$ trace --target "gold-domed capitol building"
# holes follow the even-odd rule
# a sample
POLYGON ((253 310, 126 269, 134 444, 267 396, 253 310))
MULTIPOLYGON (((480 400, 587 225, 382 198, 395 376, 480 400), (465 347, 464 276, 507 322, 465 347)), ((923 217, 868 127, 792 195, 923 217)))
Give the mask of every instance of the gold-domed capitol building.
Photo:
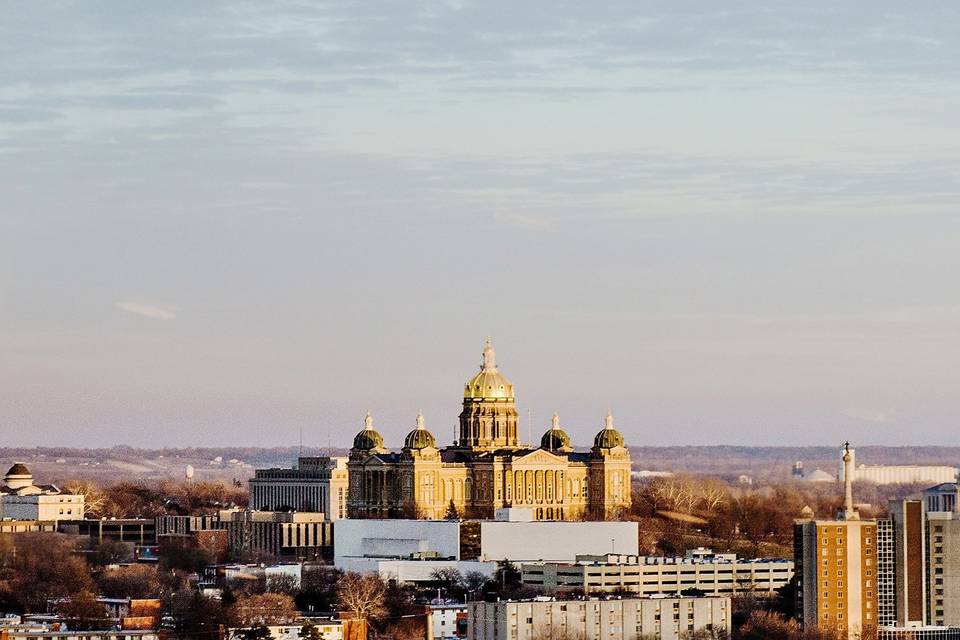
POLYGON ((426 427, 421 413, 399 452, 388 451, 369 414, 350 451, 348 513, 350 518, 386 518, 403 517, 439 519, 449 516, 451 501, 460 517, 492 519, 499 508, 528 508, 536 520, 610 519, 630 506, 630 458, 622 437, 608 414, 589 451, 574 451, 556 413, 538 448, 521 443, 518 436, 518 416, 513 385, 497 368, 493 346, 487 340, 480 371, 465 383, 458 441, 448 447, 438 449, 435 437, 426 427))

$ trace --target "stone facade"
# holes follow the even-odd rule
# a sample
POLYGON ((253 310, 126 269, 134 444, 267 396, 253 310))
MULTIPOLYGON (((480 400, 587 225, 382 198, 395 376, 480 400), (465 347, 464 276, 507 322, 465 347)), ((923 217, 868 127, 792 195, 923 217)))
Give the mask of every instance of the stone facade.
POLYGON ((615 428, 609 414, 590 451, 574 451, 555 414, 551 428, 543 435, 539 448, 519 442, 514 387, 498 370, 492 345, 487 341, 480 372, 464 384, 463 409, 460 415, 459 438, 451 447, 438 448, 434 436, 426 429, 422 415, 418 415, 415 428, 408 434, 400 452, 387 451, 369 415, 350 452, 348 513, 350 518, 415 518, 442 519, 452 514, 451 506, 461 518, 493 518, 497 508, 527 508, 536 520, 569 520, 587 517, 613 519, 630 506, 630 458, 621 435, 615 428))
POLYGON ((50 484, 42 485, 34 484, 32 475, 25 465, 16 462, 8 471, 0 485, 0 519, 27 521, 49 521, 53 522, 83 519, 85 514, 85 497, 80 494, 69 494, 50 484))

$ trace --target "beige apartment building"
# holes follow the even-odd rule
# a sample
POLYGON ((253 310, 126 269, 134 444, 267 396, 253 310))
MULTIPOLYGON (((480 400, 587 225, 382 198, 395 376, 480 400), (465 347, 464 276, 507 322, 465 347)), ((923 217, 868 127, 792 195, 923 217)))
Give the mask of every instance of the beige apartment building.
POLYGON ((734 554, 722 554, 701 559, 689 558, 664 558, 607 554, 598 556, 578 555, 574 563, 531 563, 521 565, 523 583, 547 589, 579 589, 585 593, 620 592, 624 591, 644 595, 666 594, 679 596, 684 590, 697 589, 708 595, 726 596, 747 592, 770 594, 789 583, 794 574, 794 562, 787 560, 772 559, 752 560, 737 559, 734 554))
POLYGON ((715 631, 719 634, 729 635, 731 628, 731 600, 726 597, 700 597, 696 598, 661 598, 565 600, 540 599, 531 601, 507 602, 472 602, 468 604, 467 640, 540 640, 577 638, 583 640, 617 640, 641 637, 649 637, 661 640, 678 640, 688 637, 693 633, 715 631))

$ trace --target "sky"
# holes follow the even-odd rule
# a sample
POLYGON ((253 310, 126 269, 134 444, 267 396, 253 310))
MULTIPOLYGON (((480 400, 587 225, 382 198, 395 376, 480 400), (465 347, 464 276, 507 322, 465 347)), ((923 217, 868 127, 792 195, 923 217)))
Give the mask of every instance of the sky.
POLYGON ((957 3, 692 1, 202 2, 48 2, 0 0, 0 446, 97 446, 294 445, 348 445, 369 410, 388 445, 399 446, 419 410, 442 444, 452 440, 465 382, 478 368, 485 337, 493 337, 501 370, 515 384, 523 438, 537 441, 556 410, 576 444, 588 446, 609 408, 629 444, 956 444, 960 342, 960 10, 957 3))

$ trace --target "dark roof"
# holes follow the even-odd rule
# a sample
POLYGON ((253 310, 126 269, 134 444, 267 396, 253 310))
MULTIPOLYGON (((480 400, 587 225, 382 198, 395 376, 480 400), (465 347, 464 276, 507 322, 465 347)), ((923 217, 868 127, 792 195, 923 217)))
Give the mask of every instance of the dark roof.
POLYGON ((25 465, 21 463, 16 463, 6 472, 8 476, 12 475, 16 476, 21 475, 31 475, 31 473, 25 465))

